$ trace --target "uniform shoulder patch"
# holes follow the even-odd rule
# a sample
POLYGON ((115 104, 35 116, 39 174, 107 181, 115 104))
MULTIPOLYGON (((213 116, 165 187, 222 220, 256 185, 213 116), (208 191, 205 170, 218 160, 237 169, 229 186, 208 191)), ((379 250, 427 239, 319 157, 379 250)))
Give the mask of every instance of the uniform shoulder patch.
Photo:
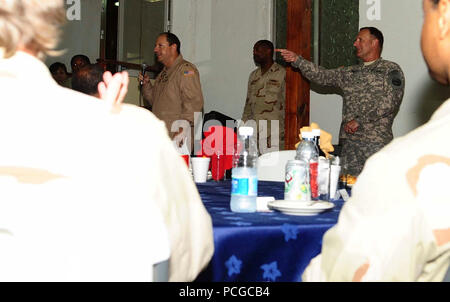
POLYGON ((183 75, 186 76, 191 76, 195 75, 195 72, 192 70, 187 70, 183 72, 183 75))
POLYGON ((181 71, 184 77, 185 76, 191 76, 195 75, 195 69, 196 69, 194 65, 188 62, 186 62, 182 64, 181 71))
POLYGON ((400 89, 404 87, 404 82, 402 74, 397 70, 394 70, 390 72, 389 71, 388 78, 389 83, 392 87, 396 89, 400 89))

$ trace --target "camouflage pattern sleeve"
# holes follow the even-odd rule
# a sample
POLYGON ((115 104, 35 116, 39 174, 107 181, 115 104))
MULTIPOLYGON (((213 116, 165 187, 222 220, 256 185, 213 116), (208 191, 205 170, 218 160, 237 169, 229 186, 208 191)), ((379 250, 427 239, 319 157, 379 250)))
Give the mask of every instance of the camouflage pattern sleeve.
POLYGON ((291 64, 294 67, 299 69, 304 77, 305 77, 310 81, 323 86, 342 87, 344 84, 344 68, 332 69, 326 69, 315 64, 299 56, 297 60, 291 64))
POLYGON ((401 104, 403 98, 405 85, 405 80, 404 75, 402 71, 399 66, 395 66, 388 70, 385 76, 382 93, 378 98, 379 102, 368 112, 362 115, 355 118, 356 121, 360 123, 372 123, 390 115, 397 113, 401 104))
POLYGON ((248 84, 247 93, 246 98, 245 105, 242 117, 242 120, 245 122, 250 119, 252 119, 251 111, 250 96, 250 83, 254 72, 252 72, 249 77, 248 84))

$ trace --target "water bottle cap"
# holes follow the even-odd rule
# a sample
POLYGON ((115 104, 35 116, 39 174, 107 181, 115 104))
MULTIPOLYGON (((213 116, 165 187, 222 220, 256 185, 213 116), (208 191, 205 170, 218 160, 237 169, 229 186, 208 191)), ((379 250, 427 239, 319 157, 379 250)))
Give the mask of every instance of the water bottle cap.
POLYGON ((321 132, 321 130, 319 129, 312 129, 312 132, 314 136, 320 136, 321 132))
POLYGON ((239 130, 239 135, 246 136, 252 136, 253 134, 253 128, 251 127, 240 127, 239 130))
POLYGON ((302 132, 302 138, 305 139, 310 139, 314 138, 314 136, 313 132, 302 132))

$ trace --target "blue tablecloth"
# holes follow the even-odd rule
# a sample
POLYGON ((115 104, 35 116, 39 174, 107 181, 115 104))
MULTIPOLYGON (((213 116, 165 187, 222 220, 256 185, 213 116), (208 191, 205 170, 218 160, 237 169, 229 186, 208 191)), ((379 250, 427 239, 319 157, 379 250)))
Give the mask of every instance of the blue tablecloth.
MULTIPOLYGON (((200 274, 196 281, 249 281, 253 282, 268 281, 286 282, 301 281, 301 275, 311 259, 320 253, 323 234, 337 222, 339 213, 343 204, 343 200, 332 201, 336 205, 333 209, 314 216, 298 216, 286 215, 280 212, 232 213, 229 206, 231 185, 231 181, 211 182, 196 184, 204 204, 212 218, 215 250, 214 255, 207 269, 200 274)), ((276 182, 260 181, 258 185, 258 196, 273 196, 276 200, 284 198, 284 182, 276 182)))

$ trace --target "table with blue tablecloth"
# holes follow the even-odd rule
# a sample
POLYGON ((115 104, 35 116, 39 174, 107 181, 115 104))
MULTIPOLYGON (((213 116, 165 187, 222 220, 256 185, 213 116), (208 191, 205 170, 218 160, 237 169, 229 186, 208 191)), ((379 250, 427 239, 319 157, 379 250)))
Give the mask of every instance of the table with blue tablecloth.
MULTIPOLYGON (((336 206, 332 209, 314 216, 298 216, 288 215, 278 212, 232 213, 229 206, 231 187, 231 181, 209 182, 196 184, 202 200, 213 221, 214 243, 215 249, 213 257, 207 268, 199 275, 196 281, 220 281, 259 282, 264 281, 287 282, 301 281, 301 275, 312 258, 320 253, 324 233, 336 223, 343 204, 343 199, 332 201, 336 206)), ((284 198, 284 182, 278 182, 260 181, 258 185, 258 196, 273 196, 277 201, 284 198)))

